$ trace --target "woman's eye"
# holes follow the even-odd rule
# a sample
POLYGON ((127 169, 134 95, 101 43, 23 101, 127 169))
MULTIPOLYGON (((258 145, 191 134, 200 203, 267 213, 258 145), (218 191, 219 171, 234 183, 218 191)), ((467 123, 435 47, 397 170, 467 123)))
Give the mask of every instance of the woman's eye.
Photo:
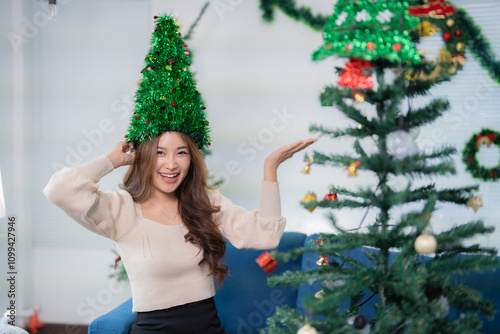
POLYGON ((179 154, 182 155, 186 155, 189 154, 185 151, 180 151, 179 154))
POLYGON ((158 156, 159 155, 163 154, 163 151, 157 151, 158 156))

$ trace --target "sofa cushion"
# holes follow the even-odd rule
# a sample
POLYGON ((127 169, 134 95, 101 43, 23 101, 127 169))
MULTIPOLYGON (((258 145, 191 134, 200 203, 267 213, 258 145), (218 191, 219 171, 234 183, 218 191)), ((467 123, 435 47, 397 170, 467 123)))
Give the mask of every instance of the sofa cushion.
MULTIPOLYGON (((222 286, 218 289, 215 298, 219 316, 226 330, 230 333, 237 333, 241 334, 254 333, 265 326, 266 319, 273 314, 277 305, 288 305, 295 308, 297 299, 297 289, 286 286, 272 288, 267 285, 267 278, 271 275, 278 275, 287 270, 301 270, 301 258, 278 266, 269 276, 258 265, 254 260, 265 251, 259 250, 237 249, 228 242, 225 261, 229 268, 230 277, 226 278, 222 286)), ((287 251, 303 245, 306 235, 301 233, 293 232, 285 232, 276 250, 281 251, 287 251)))
POLYGON ((88 329, 88 333, 96 333, 119 334, 124 334, 128 333, 135 319, 135 313, 132 313, 132 300, 131 298, 106 314, 96 319, 90 324, 88 329))

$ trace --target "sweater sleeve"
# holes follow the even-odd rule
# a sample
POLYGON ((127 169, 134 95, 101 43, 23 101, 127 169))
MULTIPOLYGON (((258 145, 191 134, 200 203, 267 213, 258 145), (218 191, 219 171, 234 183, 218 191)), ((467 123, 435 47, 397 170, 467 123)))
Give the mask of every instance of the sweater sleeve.
POLYGON ((100 179, 115 168, 106 156, 106 154, 94 160, 74 168, 64 168, 54 174, 42 192, 50 201, 61 209, 70 217, 88 230, 110 239, 117 240, 131 228, 131 222, 134 216, 134 203, 128 192, 122 190, 103 193, 99 190, 98 183, 100 179), (117 227, 119 221, 121 225, 117 227))
POLYGON ((249 211, 242 207, 234 204, 228 199, 222 195, 217 191, 213 193, 213 197, 214 205, 220 206, 220 212, 215 214, 215 221, 218 225, 224 237, 228 239, 236 248, 265 249, 272 249, 278 246, 286 224, 286 219, 281 216, 281 210, 279 190, 279 183, 275 182, 262 181, 261 199, 260 208, 257 210, 249 211))

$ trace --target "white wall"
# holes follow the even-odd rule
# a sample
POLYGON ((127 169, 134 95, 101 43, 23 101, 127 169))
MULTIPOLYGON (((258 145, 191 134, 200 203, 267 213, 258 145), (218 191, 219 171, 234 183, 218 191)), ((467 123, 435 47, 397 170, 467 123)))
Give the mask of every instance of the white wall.
MULTIPOLYGON (((162 12, 178 13, 184 35, 197 16, 205 1, 167 1, 163 0, 111 1, 61 0, 59 18, 42 24, 42 0, 23 0, 21 12, 12 12, 15 0, 0 3, 2 46, 0 50, 0 63, 7 76, 1 78, 0 96, 2 109, 0 166, 6 189, 7 213, 18 216, 23 240, 19 287, 23 309, 37 307, 42 322, 86 324, 94 317, 106 312, 130 297, 129 287, 117 285, 108 278, 114 258, 112 242, 88 232, 68 218, 44 198, 41 191, 55 169, 89 160, 107 152, 114 143, 122 139, 128 124, 131 96, 139 79, 143 58, 147 51, 153 16, 162 12), (22 30, 26 20, 38 26, 18 53, 6 37, 14 28, 22 30), (24 115, 21 125, 15 120, 24 115)), ((311 53, 322 44, 321 34, 278 13, 274 24, 263 23, 257 1, 213 0, 188 43, 194 54, 193 70, 206 103, 212 131, 212 155, 207 160, 212 173, 228 180, 222 191, 235 202, 251 209, 258 205, 263 160, 267 154, 279 146, 311 136, 307 128, 312 122, 340 128, 353 124, 337 110, 320 106, 318 96, 324 86, 335 82, 334 66, 343 64, 343 59, 329 59, 316 64, 311 61, 311 53)), ((499 128, 500 85, 494 84, 484 71, 479 77, 471 77, 471 70, 479 66, 469 53, 464 71, 455 76, 453 81, 432 91, 435 96, 446 94, 453 106, 449 116, 421 130, 418 142, 422 146, 452 143, 461 151, 469 137, 483 127, 499 128)), ((301 174, 303 155, 299 154, 279 169, 283 214, 288 217, 287 230, 309 233, 333 230, 320 209, 310 213, 298 204, 307 191, 314 191, 321 197, 331 184, 353 188, 371 181, 370 176, 362 173, 356 178, 349 178, 341 168, 313 166, 310 175, 301 174)), ((465 185, 479 183, 485 204, 476 214, 470 209, 443 205, 433 218, 433 228, 437 230, 478 218, 498 227, 500 183, 486 183, 471 179, 457 155, 457 174, 455 178, 437 180, 440 185, 465 185)), ((349 151, 349 141, 320 138, 313 148, 324 153, 349 151)), ((340 224, 346 228, 357 227, 364 212, 341 210, 335 214, 340 224)), ((485 34, 495 42, 494 49, 500 55, 499 21, 492 25, 483 27, 485 34)), ((102 180, 101 190, 115 188, 125 171, 116 171, 102 180)), ((307 3, 317 12, 330 13, 334 4, 318 0, 307 3)), ((500 243, 500 229, 493 236, 477 239, 484 245, 498 247, 500 243)), ((474 15, 482 9, 481 4, 470 4, 466 1, 454 1, 474 15)), ((498 3, 489 2, 491 16, 500 12, 498 3)), ((3 309, 5 287, 1 285, 1 305, 3 309)), ((5 233, 4 217, 0 233, 5 233)))

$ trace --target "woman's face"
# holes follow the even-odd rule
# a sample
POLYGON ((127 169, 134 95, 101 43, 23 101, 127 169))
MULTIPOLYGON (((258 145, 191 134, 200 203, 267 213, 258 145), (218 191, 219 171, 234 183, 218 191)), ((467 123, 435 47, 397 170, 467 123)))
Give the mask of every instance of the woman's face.
POLYGON ((165 194, 173 194, 185 178, 187 174, 191 163, 191 159, 188 148, 187 143, 183 140, 181 135, 177 132, 165 132, 159 138, 156 156, 156 161, 152 176, 154 189, 165 194))

